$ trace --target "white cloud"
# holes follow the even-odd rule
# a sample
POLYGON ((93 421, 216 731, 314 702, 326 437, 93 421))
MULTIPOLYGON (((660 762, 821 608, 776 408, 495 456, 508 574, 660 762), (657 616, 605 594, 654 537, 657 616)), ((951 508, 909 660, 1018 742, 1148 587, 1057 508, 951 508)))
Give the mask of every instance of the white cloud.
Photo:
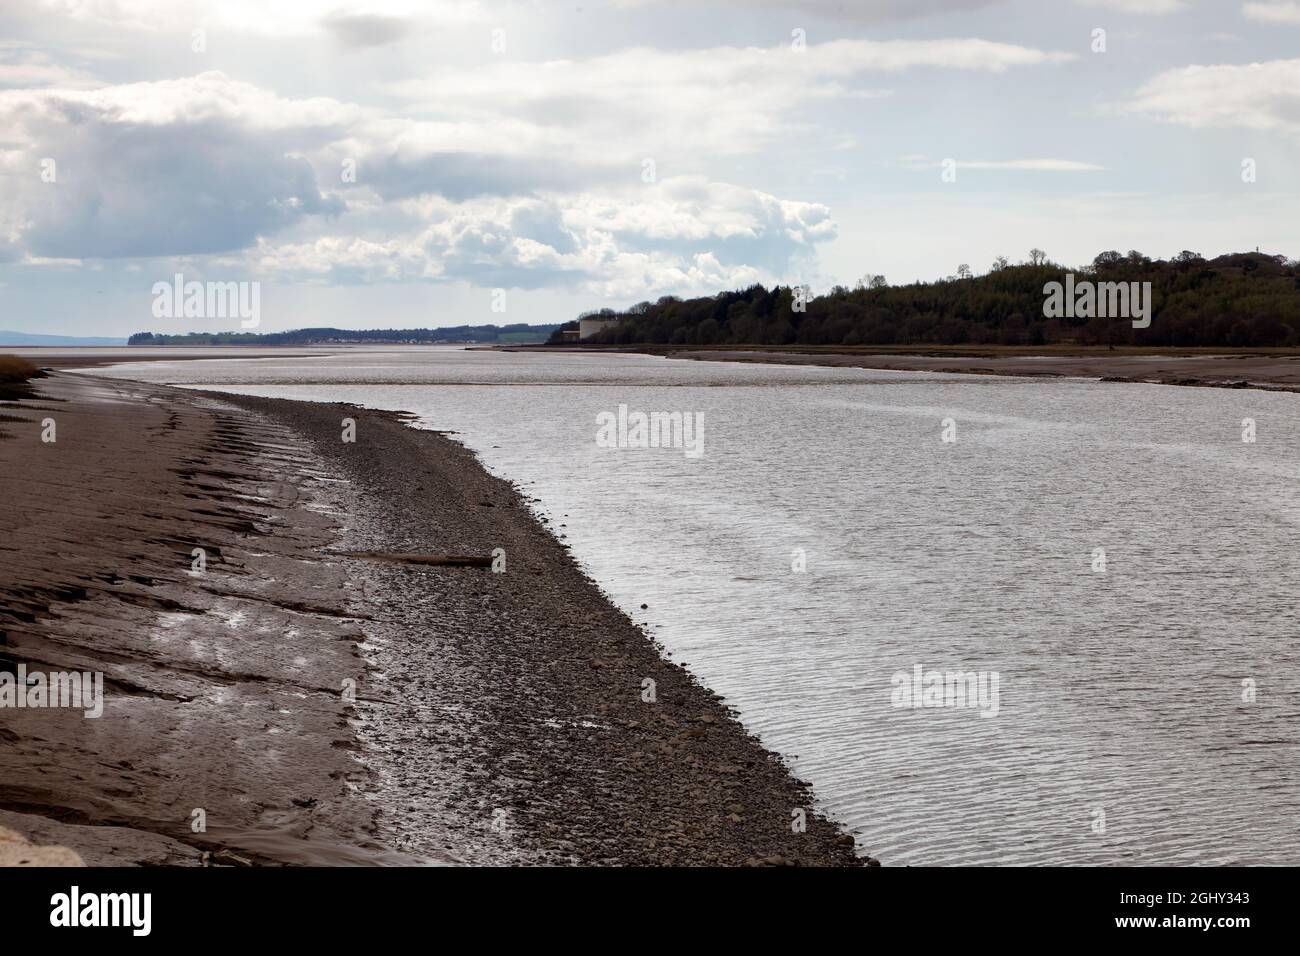
MULTIPOLYGON (((739 7, 751 10, 799 11, 821 18, 865 22, 918 18, 933 15, 965 12, 999 4, 1004 0, 703 0, 715 7, 739 7)), ((698 6, 702 0, 619 0, 619 5, 627 7, 654 5, 677 7, 684 5, 698 6)))
POLYGON ((395 23, 481 21, 486 14, 486 5, 472 0, 367 0, 360 6, 339 0, 140 0, 39 0, 40 15, 147 32, 182 32, 186 35, 194 28, 272 36, 307 36, 338 29, 338 18, 353 20, 345 32, 375 35, 373 31, 395 23), (358 22, 369 18, 369 28, 358 22))
MULTIPOLYGON (((75 20, 98 22, 144 30, 172 29, 202 23, 213 27, 280 36, 310 34, 325 25, 332 17, 363 18, 379 21, 490 22, 513 20, 532 11, 553 14, 559 0, 388 0, 365 0, 360 4, 337 0, 110 0, 38 0, 41 9, 75 20)), ((1005 0, 702 0, 711 6, 756 11, 801 12, 819 18, 870 23, 973 11, 1000 4, 1005 0)), ((657 6, 669 8, 699 7, 701 0, 616 0, 616 6, 627 8, 657 6)))
POLYGON ((22 42, 0 40, 0 89, 46 87, 79 88, 98 85, 94 78, 86 71, 60 64, 47 53, 22 42))
POLYGON ((623 161, 703 154, 713 156, 752 153, 775 141, 803 136, 809 127, 799 110, 822 100, 884 97, 891 91, 863 84, 873 74, 893 75, 909 69, 938 68, 997 73, 1013 68, 1056 64, 1075 59, 1075 55, 977 39, 900 40, 880 41, 846 39, 811 45, 799 53, 786 46, 771 48, 724 47, 675 51, 635 48, 584 60, 529 62, 495 61, 475 70, 446 70, 425 78, 394 83, 387 90, 409 101, 411 110, 428 111, 470 127, 482 127, 489 116, 508 150, 533 156, 571 156, 575 147, 588 156, 618 157, 623 161))
POLYGON ((646 184, 635 174, 608 181, 575 163, 569 175, 547 178, 553 164, 514 155, 520 145, 487 124, 418 121, 326 98, 288 99, 216 72, 183 79, 80 90, 0 91, 0 125, 10 132, 0 155, 0 259, 210 257, 226 266, 327 282, 466 280, 486 285, 529 288, 561 286, 607 295, 630 295, 778 277, 836 233, 828 208, 698 177, 672 177, 646 184), (343 182, 340 157, 357 159, 357 183, 343 182), (40 180, 42 157, 56 161, 56 182, 40 180))
MULTIPOLYGON (((668 293, 690 294, 817 273, 816 257, 838 234, 828 206, 748 187, 743 181, 791 182, 774 164, 844 146, 871 151, 873 126, 912 108, 924 116, 935 72, 951 72, 959 84, 1018 71, 1044 70, 1079 58, 1073 53, 977 38, 829 39, 814 17, 863 22, 989 7, 998 0, 755 0, 705 0, 720 8, 747 6, 773 12, 772 47, 620 48, 626 35, 565 44, 535 27, 554 12, 534 3, 230 0, 56 0, 57 30, 24 13, 34 36, 46 28, 65 40, 45 48, 0 44, 0 83, 21 87, 0 94, 0 260, 29 263, 82 260, 90 270, 115 257, 167 275, 168 259, 314 285, 418 282, 565 290, 626 300, 668 293), (438 49, 449 40, 429 25, 452 20, 479 24, 452 37, 505 22, 511 31, 511 55, 438 49), (107 85, 73 67, 89 63, 109 76, 141 77, 194 68, 184 44, 195 25, 209 29, 210 62, 230 71, 107 85), (271 49, 265 42, 231 43, 231 31, 286 39, 283 68, 249 52, 271 49), (790 27, 774 11, 808 12, 809 46, 798 52, 785 40, 790 27), (525 50, 612 50, 552 60, 516 60, 525 50), (58 160, 58 184, 39 182, 41 157, 58 160), (95 48, 124 57, 102 65, 73 50, 95 48), (385 48, 368 60, 339 54, 343 50, 385 48), (643 182, 646 158, 655 160, 657 181, 643 182), (339 176, 347 161, 355 162, 355 184, 339 176), (406 40, 415 34, 427 42, 419 57, 406 40), (336 64, 341 75, 322 80, 321 67, 336 64)), ((1051 173, 1089 172, 1101 167, 1058 157, 960 162, 962 168, 1051 173)), ((993 155, 1035 156, 1010 141, 993 155)), ((715 34, 683 31, 689 43, 715 34)), ((825 188, 811 173, 808 189, 825 188)))
POLYGON ((789 49, 725 48, 670 52, 637 48, 581 61, 530 63, 495 60, 476 70, 450 69, 394 87, 423 112, 418 117, 321 97, 290 99, 215 71, 187 78, 84 89, 23 90, 0 93, 0 123, 12 128, 19 147, 0 155, 0 165, 19 174, 1 193, 14 197, 10 233, 20 228, 41 255, 122 256, 213 253, 240 248, 313 217, 338 215, 346 205, 387 203, 429 193, 462 202, 473 198, 610 191, 640 185, 650 158, 660 179, 699 170, 702 158, 754 153, 777 141, 817 136, 804 112, 815 101, 885 95, 862 82, 863 76, 934 66, 988 72, 1064 61, 1071 55, 975 39, 923 41, 835 41, 796 52, 789 49), (34 192, 30 172, 41 157, 55 157, 62 174, 58 189, 34 192), (345 190, 338 174, 344 161, 357 164, 357 185, 345 190))
MULTIPOLYGON (((1102 171, 1105 167, 1085 162, 1055 158, 1034 158, 994 161, 956 160, 957 169, 996 170, 1010 170, 1040 172, 1085 172, 1102 171)), ((913 169, 934 169, 943 167, 942 161, 925 161, 923 157, 903 157, 904 164, 913 169)))
POLYGON ((1122 111, 1148 114, 1165 121, 1197 128, 1219 127, 1300 133, 1300 58, 1242 65, 1189 66, 1163 72, 1144 84, 1129 101, 1117 107, 1122 111))
POLYGON ((1188 8, 1188 0, 1076 0, 1077 4, 1093 7, 1101 7, 1127 13, 1163 15, 1179 12, 1188 8))
POLYGON ((342 202, 323 194, 303 153, 336 139, 361 112, 327 99, 287 100, 212 72, 188 79, 77 90, 13 90, 0 92, 0 127, 7 131, 0 158, 0 228, 33 255, 55 258, 80 258, 204 254, 242 247, 262 234, 283 229, 313 215, 341 212, 342 202))
MULTIPOLYGON (((466 280, 480 285, 525 288, 560 286, 603 296, 631 297, 677 290, 712 291, 719 287, 785 279, 802 257, 812 257, 816 244, 834 238, 837 230, 826 206, 779 199, 755 190, 684 176, 648 188, 644 193, 556 195, 454 202, 432 195, 402 202, 406 222, 395 231, 390 221, 382 229, 356 224, 362 235, 331 234, 304 241, 262 241, 241 260, 262 273, 339 282, 466 280)), ((226 263, 239 264, 241 257, 227 257, 226 263)))
POLYGON ((1242 12, 1247 19, 1267 23, 1300 24, 1300 3, 1295 0, 1268 0, 1268 2, 1247 2, 1243 5, 1242 12))
POLYGON ((1102 171, 1104 167, 1084 162, 1060 159, 1043 158, 1041 159, 1023 159, 1003 161, 957 161, 958 168, 977 169, 997 169, 1050 172, 1081 172, 1102 171))

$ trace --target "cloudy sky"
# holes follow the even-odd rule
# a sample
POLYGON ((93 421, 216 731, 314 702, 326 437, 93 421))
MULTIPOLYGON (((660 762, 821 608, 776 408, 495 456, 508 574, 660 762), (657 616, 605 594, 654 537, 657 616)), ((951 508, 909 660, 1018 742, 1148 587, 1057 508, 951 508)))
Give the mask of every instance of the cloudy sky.
POLYGON ((1300 145, 1300 0, 517 0, 224 0, 0 0, 0 329, 86 336, 236 327, 227 320, 154 318, 152 285, 179 272, 193 280, 261 282, 262 328, 427 326, 565 320, 586 309, 776 281, 809 283, 815 292, 877 272, 896 283, 952 274, 961 262, 983 272, 997 254, 1021 260, 1034 245, 1070 265, 1109 247, 1167 257, 1186 247, 1208 255, 1251 248, 1300 256, 1297 149, 1300 145), (506 312, 493 312, 494 290, 505 289, 506 312))

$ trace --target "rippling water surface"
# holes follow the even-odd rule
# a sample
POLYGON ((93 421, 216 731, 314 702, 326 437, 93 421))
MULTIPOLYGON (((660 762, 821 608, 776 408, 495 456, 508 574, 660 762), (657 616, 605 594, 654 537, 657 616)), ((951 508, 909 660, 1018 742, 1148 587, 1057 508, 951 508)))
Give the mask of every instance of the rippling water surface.
POLYGON ((524 482, 598 582, 698 676, 738 708, 745 723, 811 782, 825 808, 855 831, 861 849, 890 864, 1228 864, 1300 862, 1300 642, 1294 586, 1300 559, 1300 396, 1250 391, 678 361, 640 356, 579 356, 412 349, 354 351, 312 359, 253 359, 123 365, 107 374, 280 397, 349 402, 416 413, 425 427, 454 430, 498 474, 524 482), (634 411, 703 412, 705 452, 598 448, 596 416, 623 403, 634 411), (998 672, 999 710, 992 718, 973 708, 898 708, 891 701, 894 673, 925 670, 998 672), (1242 442, 1244 418, 1257 421, 1258 441, 1242 442), (957 442, 940 441, 944 418, 956 422, 957 442), (1106 572, 1093 571, 1097 548, 1105 549, 1106 572), (791 570, 801 550, 807 570, 791 570))

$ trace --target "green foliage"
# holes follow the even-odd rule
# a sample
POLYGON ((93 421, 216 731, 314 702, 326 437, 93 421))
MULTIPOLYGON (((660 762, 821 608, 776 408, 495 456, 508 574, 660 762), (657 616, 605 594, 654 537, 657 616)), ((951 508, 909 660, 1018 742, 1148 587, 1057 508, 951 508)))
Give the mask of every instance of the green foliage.
POLYGON ((562 342, 562 333, 566 331, 575 331, 579 330, 579 320, 571 320, 556 327, 552 332, 548 339, 547 344, 558 344, 562 342))
POLYGON ((1209 261, 1186 251, 1168 261, 1152 260, 1136 251, 1102 253, 1087 267, 1072 270, 1053 263, 1008 265, 980 277, 898 286, 870 285, 851 290, 841 286, 808 301, 804 312, 795 311, 792 288, 756 286, 688 300, 666 297, 617 313, 620 323, 597 334, 588 341, 607 344, 740 345, 834 345, 857 346, 915 344, 1226 346, 1274 347, 1300 345, 1300 280, 1294 260, 1260 253, 1230 254, 1209 261), (1079 279, 1113 282, 1152 282, 1153 322, 1147 329, 1133 329, 1130 319, 1045 318, 1043 287, 1073 271, 1079 279))

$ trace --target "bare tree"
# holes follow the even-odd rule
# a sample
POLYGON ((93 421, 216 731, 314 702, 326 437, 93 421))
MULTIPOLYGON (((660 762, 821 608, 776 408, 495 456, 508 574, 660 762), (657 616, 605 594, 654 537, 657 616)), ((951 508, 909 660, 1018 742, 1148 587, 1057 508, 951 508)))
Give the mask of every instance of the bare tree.
POLYGON ((957 267, 957 274, 959 278, 968 279, 973 275, 969 264, 963 263, 957 267))
POLYGON ((1009 266, 1009 259, 1005 256, 997 256, 993 262, 990 270, 996 272, 1001 271, 1009 266))
POLYGON ((1036 267, 1045 263, 1048 255, 1042 250, 1038 248, 1034 248, 1030 250, 1030 263, 1036 267))

